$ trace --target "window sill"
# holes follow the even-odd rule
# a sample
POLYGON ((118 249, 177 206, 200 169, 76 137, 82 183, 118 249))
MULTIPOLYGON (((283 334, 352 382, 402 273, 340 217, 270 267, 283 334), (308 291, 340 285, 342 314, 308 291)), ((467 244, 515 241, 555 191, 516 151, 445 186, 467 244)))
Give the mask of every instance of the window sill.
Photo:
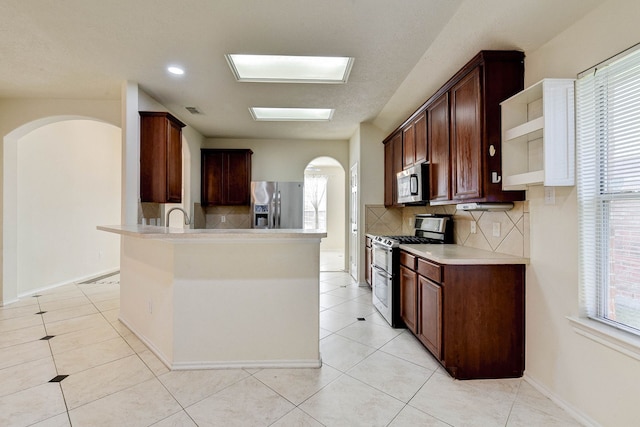
POLYGON ((567 318, 573 326, 574 332, 608 347, 636 360, 640 360, 640 337, 631 334, 596 321, 590 319, 571 316, 567 316, 567 318))

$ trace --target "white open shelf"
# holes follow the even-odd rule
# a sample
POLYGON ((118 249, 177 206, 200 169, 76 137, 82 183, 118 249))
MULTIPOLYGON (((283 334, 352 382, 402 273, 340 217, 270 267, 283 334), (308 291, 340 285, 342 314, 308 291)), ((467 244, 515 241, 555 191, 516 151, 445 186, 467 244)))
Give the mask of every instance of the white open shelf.
POLYGON ((575 184, 574 79, 544 79, 501 103, 502 113, 502 156, 503 190, 524 190, 530 185, 561 186, 571 186, 575 184))
POLYGON ((537 118, 526 122, 520 125, 510 129, 505 130, 504 135, 504 141, 509 141, 532 133, 539 130, 542 130, 544 126, 544 117, 539 117, 537 118))

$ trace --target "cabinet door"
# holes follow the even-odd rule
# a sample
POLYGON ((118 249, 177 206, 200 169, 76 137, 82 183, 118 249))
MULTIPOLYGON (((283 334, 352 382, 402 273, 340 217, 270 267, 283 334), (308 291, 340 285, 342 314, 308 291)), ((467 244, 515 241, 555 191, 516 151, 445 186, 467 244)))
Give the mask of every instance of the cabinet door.
POLYGON ((430 153, 430 164, 429 168, 430 182, 429 184, 430 192, 429 200, 433 201, 445 201, 451 199, 450 190, 450 165, 449 116, 449 104, 448 93, 445 93, 427 108, 428 124, 428 141, 430 153))
POLYGON ((422 112, 409 124, 403 129, 403 146, 402 167, 404 169, 423 162, 427 160, 427 140, 426 133, 427 125, 426 114, 422 112))
POLYGON ((180 203, 182 198, 182 145, 181 128, 186 126, 170 114, 165 112, 151 112, 141 111, 140 116, 140 196, 141 202, 167 203, 180 203))
POLYGON ((204 206, 215 205, 219 205, 223 204, 223 172, 224 156, 223 152, 216 150, 202 150, 201 161, 201 204, 204 206))
POLYGON ((482 167, 481 160, 482 142, 481 99, 480 66, 473 70, 451 89, 451 134, 452 178, 453 200, 462 200, 482 197, 481 179, 482 167))
POLYGON ((415 148, 415 163, 418 164, 423 162, 429 160, 428 155, 427 127, 427 122, 426 113, 422 112, 414 122, 415 148))
POLYGON ((400 315, 408 329, 414 333, 414 334, 418 332, 417 326, 418 316, 418 304, 417 274, 413 271, 406 267, 401 265, 400 268, 400 315))
POLYGON ((395 180, 392 179, 393 159, 393 147, 392 140, 391 140, 384 144, 384 206, 393 206, 393 198, 394 194, 393 187, 395 180))
POLYGON ((442 288, 437 284, 422 276, 418 276, 419 298, 420 303, 419 308, 419 323, 417 336, 435 357, 441 360, 442 320, 442 288))
POLYGON ((385 144, 384 182, 384 202, 385 206, 397 206, 397 192, 396 173, 402 170, 403 153, 402 140, 402 133, 398 132, 389 140, 385 144))
POLYGON ((227 205, 248 205, 250 202, 250 174, 251 170, 250 155, 246 150, 240 151, 233 151, 225 153, 224 162, 224 179, 225 179, 223 203, 227 205))
POLYGON ((167 147, 167 182, 166 186, 167 198, 167 202, 174 203, 180 203, 182 200, 182 145, 181 126, 169 119, 167 123, 168 128, 167 132, 168 136, 167 147))
POLYGON ((402 133, 403 161, 402 163, 403 169, 413 166, 415 162, 415 128, 413 124, 409 124, 406 128, 404 128, 402 133))

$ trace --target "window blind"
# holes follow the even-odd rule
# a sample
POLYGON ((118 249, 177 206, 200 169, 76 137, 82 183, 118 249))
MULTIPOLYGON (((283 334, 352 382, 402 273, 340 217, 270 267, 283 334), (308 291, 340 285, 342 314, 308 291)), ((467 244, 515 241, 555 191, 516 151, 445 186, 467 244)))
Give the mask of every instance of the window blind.
POLYGON ((580 304, 583 315, 640 335, 640 49, 634 48, 579 75, 576 86, 577 183, 580 237, 580 304))

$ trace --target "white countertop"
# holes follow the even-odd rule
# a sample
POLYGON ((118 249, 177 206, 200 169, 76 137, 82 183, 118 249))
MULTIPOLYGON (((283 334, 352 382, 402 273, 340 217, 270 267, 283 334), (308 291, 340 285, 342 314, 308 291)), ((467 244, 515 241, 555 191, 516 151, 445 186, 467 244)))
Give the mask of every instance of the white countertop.
POLYGON ((262 239, 306 239, 315 238, 319 239, 327 236, 326 232, 315 230, 291 229, 188 229, 146 225, 112 225, 108 226, 97 226, 98 230, 104 231, 127 236, 150 239, 175 240, 207 239, 211 240, 235 238, 262 239))
POLYGON ((529 259, 527 258, 504 254, 452 244, 410 244, 406 245, 400 245, 400 249, 441 264, 458 265, 480 265, 521 264, 529 264, 529 259))

